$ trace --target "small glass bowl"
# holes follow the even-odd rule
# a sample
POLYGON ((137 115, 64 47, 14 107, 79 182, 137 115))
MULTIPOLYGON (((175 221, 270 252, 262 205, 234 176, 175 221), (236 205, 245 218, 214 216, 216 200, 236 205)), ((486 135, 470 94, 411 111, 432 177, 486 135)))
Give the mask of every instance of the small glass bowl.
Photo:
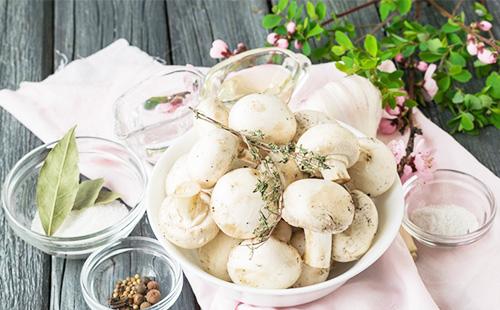
POLYGON ((153 279, 158 282, 162 300, 147 309, 150 310, 167 309, 173 305, 182 291, 183 281, 181 266, 169 256, 157 240, 143 237, 129 237, 118 241, 92 254, 84 263, 80 278, 80 283, 85 301, 91 309, 109 309, 108 301, 113 291, 117 281, 136 274, 153 279))
POLYGON ((194 117, 189 108, 195 108, 198 104, 198 94, 205 75, 193 68, 181 67, 168 72, 157 73, 140 82, 118 98, 114 104, 114 131, 116 136, 122 140, 136 152, 139 156, 152 164, 156 163, 158 158, 173 141, 192 127, 194 117), (164 98, 160 101, 168 103, 147 105, 151 97, 164 98), (172 100, 177 95, 182 100, 178 101, 172 100))
POLYGON ((469 244, 478 240, 491 228, 496 212, 496 202, 493 194, 487 186, 481 181, 475 177, 466 173, 459 171, 447 169, 437 169, 430 180, 423 180, 417 176, 410 178, 403 186, 405 201, 405 212, 403 222, 403 227, 415 238, 423 244, 432 247, 437 246, 448 247, 452 247, 469 244), (452 236, 430 233, 423 230, 410 220, 413 212, 419 208, 431 205, 440 205, 442 204, 453 204, 464 208, 476 216, 478 224, 478 228, 463 235, 452 236))
POLYGON ((37 211, 36 202, 36 185, 40 169, 50 149, 54 147, 55 142, 39 146, 20 159, 8 174, 2 188, 1 200, 5 215, 10 226, 17 235, 29 244, 48 254, 73 259, 83 258, 97 249, 129 235, 141 218, 145 211, 145 206, 142 202, 147 183, 147 173, 142 162, 131 150, 119 143, 102 138, 92 137, 77 137, 76 141, 79 154, 79 169, 82 176, 92 179, 104 178, 105 182, 104 186, 120 194, 122 200, 129 208, 128 214, 114 224, 94 233, 75 237, 64 237, 48 236, 31 230, 32 221, 37 211))

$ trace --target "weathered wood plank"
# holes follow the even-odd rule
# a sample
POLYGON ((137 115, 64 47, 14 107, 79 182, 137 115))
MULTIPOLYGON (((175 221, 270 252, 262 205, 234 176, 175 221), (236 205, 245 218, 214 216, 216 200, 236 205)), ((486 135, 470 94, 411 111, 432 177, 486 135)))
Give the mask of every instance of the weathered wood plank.
MULTIPOLYGON (((46 1, 22 1, 0 0, 0 88, 16 88, 19 82, 26 80, 41 80, 51 70, 51 66, 44 66, 43 60, 52 57, 43 53, 45 44, 51 44, 52 36, 50 29, 50 23, 45 22, 50 19, 52 2, 46 1)), ((25 243, 10 230, 2 210, 0 217, 0 248, 3 252, 0 256, 0 309, 47 309, 49 304, 50 268, 50 256, 46 255, 25 243)), ((0 182, 2 183, 11 167, 26 153, 41 142, 22 125, 4 110, 0 108, 0 182)))
MULTIPOLYGON (((491 126, 482 130, 480 136, 473 136, 466 134, 457 134, 453 135, 455 139, 496 175, 500 175, 500 162, 498 154, 500 147, 500 130, 491 126)), ((425 114, 441 127, 447 130, 447 123, 452 114, 447 111, 441 111, 436 105, 432 104, 427 107, 422 109, 425 114)), ((436 10, 428 6, 422 6, 421 22, 430 24, 436 26, 441 25, 445 20, 436 10)), ((472 6, 473 0, 466 0, 462 6, 466 16, 466 23, 481 20, 474 12, 472 6)), ((487 1, 490 11, 494 15, 496 20, 500 19, 500 1, 487 1)), ((480 89, 482 84, 478 79, 472 79, 464 89, 471 91, 476 91, 480 89)), ((452 11, 455 5, 455 1, 439 1, 447 10, 452 11)), ((500 27, 494 27, 496 37, 500 36, 500 27)))
POLYGON ((209 52, 213 39, 223 39, 233 48, 240 42, 244 43, 250 48, 260 47, 264 44, 267 32, 261 26, 261 19, 268 11, 268 6, 265 0, 248 0, 244 1, 232 0, 214 0, 210 1, 192 0, 167 0, 168 20, 170 32, 172 60, 174 64, 191 64, 200 66, 212 66, 217 62, 209 57, 209 52))

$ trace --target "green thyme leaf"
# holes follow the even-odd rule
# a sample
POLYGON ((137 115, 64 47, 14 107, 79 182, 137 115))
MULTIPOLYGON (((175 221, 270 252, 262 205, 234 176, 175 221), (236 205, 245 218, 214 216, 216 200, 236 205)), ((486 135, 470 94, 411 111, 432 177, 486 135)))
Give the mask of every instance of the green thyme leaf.
POLYGON ((73 210, 80 210, 94 205, 102 188, 104 183, 104 179, 100 178, 93 180, 87 180, 80 183, 74 205, 73 206, 73 210))
POLYGON ((65 135, 54 147, 48 154, 43 164, 39 174, 36 189, 36 198, 37 206, 43 229, 49 237, 58 229, 72 209, 77 195, 79 179, 78 158, 78 153, 75 136, 75 127, 72 127, 65 135))

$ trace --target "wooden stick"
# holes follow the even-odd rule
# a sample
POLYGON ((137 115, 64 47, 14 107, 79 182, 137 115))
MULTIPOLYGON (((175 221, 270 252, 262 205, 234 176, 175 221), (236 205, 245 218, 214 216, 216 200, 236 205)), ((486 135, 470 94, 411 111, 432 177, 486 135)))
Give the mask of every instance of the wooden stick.
POLYGON ((404 241, 410 253, 414 260, 416 260, 418 256, 417 253, 417 248, 415 243, 411 235, 402 227, 400 227, 400 234, 404 241))

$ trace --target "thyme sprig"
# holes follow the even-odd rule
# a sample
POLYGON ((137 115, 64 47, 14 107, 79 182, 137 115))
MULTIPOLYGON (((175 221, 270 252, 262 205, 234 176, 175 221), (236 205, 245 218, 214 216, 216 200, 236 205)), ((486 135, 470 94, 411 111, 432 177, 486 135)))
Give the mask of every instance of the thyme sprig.
POLYGON ((196 118, 210 123, 218 127, 231 133, 242 140, 246 146, 253 160, 259 164, 258 168, 260 173, 258 179, 254 192, 258 192, 266 203, 266 212, 260 212, 259 223, 258 227, 253 231, 256 236, 255 241, 249 245, 256 246, 267 240, 271 235, 274 228, 278 222, 281 216, 282 204, 282 196, 285 189, 284 178, 278 166, 280 163, 285 164, 291 159, 295 160, 300 170, 304 172, 312 174, 316 171, 329 168, 326 162, 328 157, 319 155, 293 143, 283 145, 279 145, 272 143, 263 142, 264 134, 260 130, 249 132, 238 131, 228 127, 214 119, 204 114, 196 109, 190 107, 196 118), (274 157, 269 155, 269 153, 278 154, 274 157))

